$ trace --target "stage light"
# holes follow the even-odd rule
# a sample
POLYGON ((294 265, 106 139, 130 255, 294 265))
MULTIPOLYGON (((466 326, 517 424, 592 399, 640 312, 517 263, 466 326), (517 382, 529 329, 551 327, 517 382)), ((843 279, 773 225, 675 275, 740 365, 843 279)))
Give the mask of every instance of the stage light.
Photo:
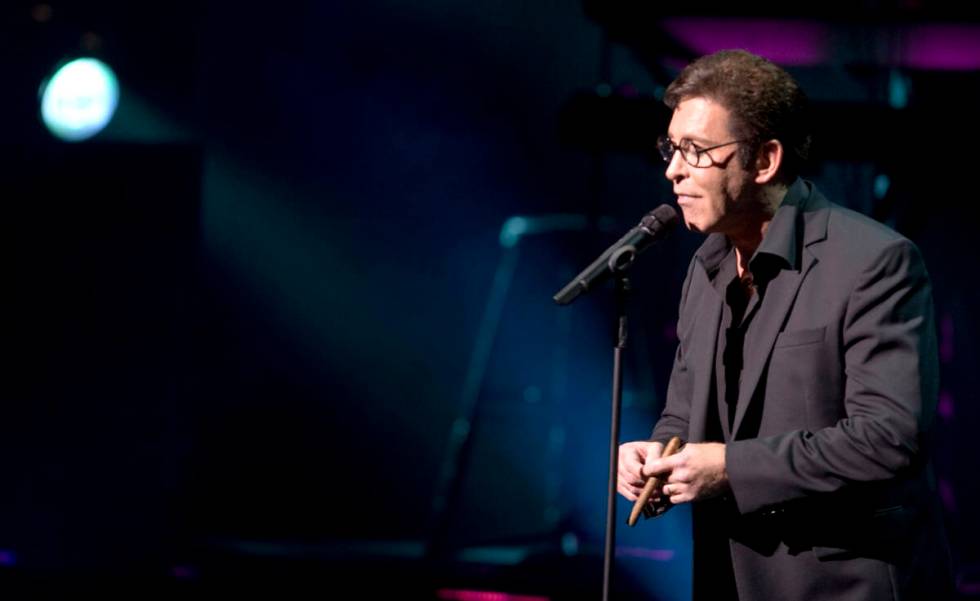
POLYGON ((41 86, 41 114, 44 124, 52 134, 62 140, 72 142, 88 139, 102 130, 110 121, 117 107, 119 98, 119 87, 115 74, 105 63, 93 58, 80 58, 63 65, 41 86))
POLYGON ((887 194, 890 188, 891 184, 889 176, 885 174, 880 174, 875 177, 873 185, 873 192, 876 199, 879 200, 883 199, 887 194))

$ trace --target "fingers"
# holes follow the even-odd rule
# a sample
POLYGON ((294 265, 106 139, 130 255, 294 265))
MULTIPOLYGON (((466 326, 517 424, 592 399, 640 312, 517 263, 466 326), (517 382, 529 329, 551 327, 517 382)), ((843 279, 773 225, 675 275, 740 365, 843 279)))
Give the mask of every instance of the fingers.
MULTIPOLYGON (((617 491, 622 495, 632 502, 635 501, 641 492, 645 482, 639 468, 631 467, 631 462, 623 461, 622 452, 621 453, 621 460, 618 468, 617 477, 617 491)), ((642 466, 642 463, 634 461, 632 465, 637 465, 642 466)))
POLYGON ((670 472, 676 468, 685 464, 686 460, 686 456, 682 450, 681 452, 664 458, 648 456, 641 471, 643 477, 650 477, 656 475, 661 476, 670 472))
POLYGON ((644 464, 652 454, 654 456, 659 456, 662 451, 662 445, 659 443, 651 443, 644 441, 636 441, 621 445, 619 453, 619 463, 620 467, 624 468, 629 472, 634 472, 639 474, 644 464))
POLYGON ((629 500, 634 501, 639 497, 642 492, 646 482, 639 474, 627 473, 621 469, 618 473, 617 484, 617 491, 629 500))
POLYGON ((620 445, 617 475, 617 492, 633 503, 642 492, 647 479, 642 472, 645 462, 649 456, 659 456, 664 446, 660 443, 653 443, 646 441, 635 441, 620 445))
POLYGON ((675 482, 669 483, 662 488, 662 492, 665 498, 668 499, 670 504, 674 505, 692 501, 694 497, 691 487, 686 483, 675 482))
POLYGON ((666 458, 675 460, 669 463, 674 464, 671 470, 664 480, 664 485, 662 489, 664 496, 670 498, 672 503, 679 503, 691 500, 694 484, 693 472, 682 458, 675 459, 675 457, 666 458))
POLYGON ((627 486, 621 483, 617 484, 617 492, 629 501, 634 503, 639 496, 642 489, 637 487, 627 486))
POLYGON ((687 467, 677 467, 670 473, 661 489, 662 494, 669 499, 672 504, 677 504, 694 501, 700 497, 702 489, 702 483, 698 478, 695 470, 687 467))
POLYGON ((680 453, 648 463, 643 468, 643 474, 665 474, 665 481, 661 492, 675 504, 708 498, 722 494, 728 487, 727 475, 725 471, 724 458, 725 446, 719 443, 699 443, 687 445, 680 453))

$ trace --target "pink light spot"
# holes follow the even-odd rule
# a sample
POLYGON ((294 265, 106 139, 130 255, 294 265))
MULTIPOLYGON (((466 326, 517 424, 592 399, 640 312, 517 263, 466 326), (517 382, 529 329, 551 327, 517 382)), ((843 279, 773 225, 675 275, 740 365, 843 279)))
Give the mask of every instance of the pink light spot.
POLYGON ((671 549, 656 549, 640 547, 622 546, 616 546, 616 555, 620 557, 633 557, 655 561, 669 561, 674 559, 675 551, 671 549))
POLYGON ((940 417, 946 420, 948 420, 952 418, 954 414, 954 403, 952 395, 946 391, 941 391, 939 397, 937 411, 940 417))
POLYGON ((193 567, 184 565, 176 565, 172 567, 171 572, 174 578, 180 580, 187 580, 196 577, 197 573, 193 567))
POLYGON ((947 480, 939 479, 938 482, 938 491, 941 499, 946 510, 951 513, 956 511, 956 502, 953 488, 947 480))
POLYGON ((818 65, 830 59, 829 47, 830 31, 829 25, 817 22, 769 19, 719 19, 692 17, 675 17, 662 20, 663 29, 697 54, 702 55, 725 49, 740 48, 765 57, 776 63, 789 66, 818 65))
POLYGON ((549 597, 543 596, 516 594, 502 592, 469 590, 451 589, 441 589, 437 591, 437 598, 449 601, 550 601, 549 597))
POLYGON ((980 28, 973 25, 949 24, 930 24, 911 27, 906 33, 906 39, 904 44, 903 63, 907 66, 920 69, 960 70, 980 70, 980 28))
POLYGON ((948 314, 944 314, 940 326, 939 339, 940 337, 939 348, 940 359, 944 363, 952 363, 954 356, 954 325, 952 317, 948 314))

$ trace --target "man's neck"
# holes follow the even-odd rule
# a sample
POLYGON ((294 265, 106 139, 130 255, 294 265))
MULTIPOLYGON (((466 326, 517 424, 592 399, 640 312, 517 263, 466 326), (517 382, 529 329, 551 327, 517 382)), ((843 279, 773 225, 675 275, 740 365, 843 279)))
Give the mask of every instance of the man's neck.
POLYGON ((748 269, 749 263, 764 237, 771 221, 787 192, 788 188, 783 185, 764 187, 761 191, 759 202, 755 204, 756 208, 746 221, 746 227, 737 232, 730 233, 728 236, 736 251, 737 270, 740 278, 748 269))

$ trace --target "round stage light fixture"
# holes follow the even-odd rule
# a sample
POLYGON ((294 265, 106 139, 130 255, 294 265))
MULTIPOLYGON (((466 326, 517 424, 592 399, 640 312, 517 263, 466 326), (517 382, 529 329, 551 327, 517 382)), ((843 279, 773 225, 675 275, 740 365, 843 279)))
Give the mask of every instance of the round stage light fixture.
POLYGON ((111 68, 101 61, 93 58, 79 58, 63 64, 41 85, 41 117, 48 130, 59 139, 70 142, 82 141, 99 133, 110 121, 117 107, 119 99, 119 87, 117 79, 111 68))

